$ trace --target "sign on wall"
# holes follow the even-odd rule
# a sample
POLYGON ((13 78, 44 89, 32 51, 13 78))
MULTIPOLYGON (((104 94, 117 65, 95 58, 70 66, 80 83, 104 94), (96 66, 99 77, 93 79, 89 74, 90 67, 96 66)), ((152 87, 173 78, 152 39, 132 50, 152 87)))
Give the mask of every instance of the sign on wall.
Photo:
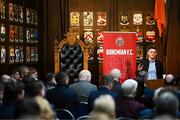
POLYGON ((120 83, 129 78, 135 78, 136 64, 136 43, 137 37, 135 32, 104 32, 104 50, 103 59, 104 57, 103 66, 103 74, 109 74, 110 72, 113 68, 117 68, 120 69, 121 73, 120 83))

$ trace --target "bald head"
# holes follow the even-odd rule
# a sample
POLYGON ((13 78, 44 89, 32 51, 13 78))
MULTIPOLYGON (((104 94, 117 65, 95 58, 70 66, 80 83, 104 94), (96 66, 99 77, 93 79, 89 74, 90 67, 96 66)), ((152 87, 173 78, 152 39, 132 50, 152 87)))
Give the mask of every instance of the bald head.
POLYGON ((111 70, 110 75, 113 76, 114 80, 117 81, 118 81, 121 76, 121 71, 119 69, 115 68, 111 70))
POLYGON ((88 70, 82 70, 81 72, 80 70, 79 76, 79 80, 84 80, 91 81, 91 72, 88 70))
POLYGON ((167 74, 165 78, 165 84, 168 85, 173 85, 175 81, 175 76, 172 74, 167 74))

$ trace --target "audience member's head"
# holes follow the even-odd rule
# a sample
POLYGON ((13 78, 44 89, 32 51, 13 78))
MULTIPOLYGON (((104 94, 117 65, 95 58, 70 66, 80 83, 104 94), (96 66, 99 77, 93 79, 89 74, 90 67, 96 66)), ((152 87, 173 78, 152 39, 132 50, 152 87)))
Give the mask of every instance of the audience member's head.
POLYGON ((19 71, 21 79, 22 79, 29 74, 29 68, 27 66, 21 65, 23 66, 19 66, 19 71))
POLYGON ((22 91, 23 87, 19 87, 22 86, 18 83, 16 82, 18 81, 10 80, 8 83, 4 84, 5 86, 4 90, 3 103, 7 103, 14 102, 18 100, 18 96, 21 94, 23 94, 22 91))
POLYGON ((34 99, 36 99, 36 101, 38 104, 40 108, 40 119, 45 120, 54 120, 55 116, 55 115, 51 107, 51 106, 47 100, 42 97, 38 96, 34 99))
POLYGON ((165 76, 164 83, 166 85, 172 85, 172 87, 175 83, 175 76, 172 74, 168 74, 165 76))
POLYGON ((34 76, 29 75, 27 75, 21 80, 26 83, 27 82, 36 81, 38 80, 33 77, 34 76))
POLYGON ((55 78, 55 74, 52 72, 50 72, 46 74, 46 83, 51 83, 56 85, 57 84, 55 78))
POLYGON ((109 88, 110 90, 113 86, 114 80, 112 76, 110 75, 106 75, 104 76, 103 77, 102 82, 102 86, 105 86, 109 88))
POLYGON ((36 98, 26 98, 22 100, 17 102, 17 104, 15 110, 15 118, 18 119, 36 119, 34 120, 40 119, 40 108, 36 100, 34 99, 36 98))
POLYGON ((113 76, 113 77, 115 81, 119 81, 119 80, 121 76, 121 71, 119 69, 115 68, 111 70, 110 75, 113 76))
POLYGON ((26 92, 25 90, 26 95, 31 97, 40 96, 45 96, 45 88, 43 82, 39 81, 29 81, 31 82, 27 82, 26 85, 26 90, 25 88, 26 92))
POLYGON ((15 79, 16 80, 20 80, 20 77, 19 70, 15 68, 13 69, 12 70, 10 74, 11 78, 15 79))
POLYGON ((161 91, 159 95, 156 102, 156 111, 157 115, 161 115, 165 114, 169 115, 176 116, 176 112, 178 111, 179 106, 179 102, 177 96, 171 91, 161 91))
POLYGON ((91 81, 91 72, 88 70, 82 70, 81 72, 80 70, 79 76, 79 80, 84 80, 91 81))
POLYGON ((58 72, 55 76, 55 78, 58 86, 59 85, 68 85, 69 83, 69 78, 67 73, 63 72, 58 72))
POLYGON ((25 84, 23 82, 19 81, 16 82, 17 86, 17 94, 18 92, 17 100, 19 100, 24 99, 25 91, 25 84))
POLYGON ((135 97, 138 85, 137 81, 136 81, 132 79, 128 79, 124 81, 121 86, 122 87, 123 95, 124 96, 131 97, 135 97))
POLYGON ((149 74, 145 71, 141 71, 138 73, 137 80, 137 81, 142 82, 140 81, 145 82, 146 79, 147 81, 148 75, 149 74))
POLYGON ((106 118, 110 119, 108 120, 115 119, 116 115, 115 114, 115 103, 113 99, 110 95, 101 95, 101 96, 97 98, 94 102, 93 110, 91 114, 90 114, 92 119, 96 119, 100 118, 99 119, 102 117, 99 117, 103 115, 102 119, 103 118, 104 118, 108 119, 106 118))
POLYGON ((36 80, 38 80, 38 74, 37 69, 33 67, 29 67, 29 74, 36 80))
POLYGON ((153 100, 155 104, 156 102, 158 97, 161 91, 165 89, 164 87, 159 87, 159 88, 155 90, 153 97, 153 100))
POLYGON ((0 104, 4 103, 2 102, 4 94, 4 84, 0 83, 0 104))
POLYGON ((5 74, 1 76, 0 81, 2 83, 6 83, 10 81, 11 80, 12 80, 10 76, 5 74))

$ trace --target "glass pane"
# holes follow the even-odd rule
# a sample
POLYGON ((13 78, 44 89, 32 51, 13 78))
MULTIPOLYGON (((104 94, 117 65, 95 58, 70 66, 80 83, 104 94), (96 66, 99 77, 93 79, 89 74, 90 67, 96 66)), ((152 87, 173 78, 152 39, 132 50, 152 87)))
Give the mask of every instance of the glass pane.
POLYGON ((0 18, 5 19, 5 4, 4 0, 1 0, 0 15, 0 18))
POLYGON ((6 37, 6 34, 5 25, 3 24, 0 25, 1 26, 1 30, 0 37, 1 42, 4 42, 6 37))
POLYGON ((4 46, 0 46, 1 56, 1 63, 5 63, 6 61, 6 50, 4 46))
POLYGON ((10 46, 9 49, 9 61, 10 63, 14 63, 15 61, 15 51, 13 46, 10 46))
POLYGON ((26 47, 26 61, 29 62, 30 60, 30 47, 26 47))
POLYGON ((15 32, 14 27, 15 26, 11 25, 9 27, 9 40, 10 42, 14 42, 14 38, 15 32))

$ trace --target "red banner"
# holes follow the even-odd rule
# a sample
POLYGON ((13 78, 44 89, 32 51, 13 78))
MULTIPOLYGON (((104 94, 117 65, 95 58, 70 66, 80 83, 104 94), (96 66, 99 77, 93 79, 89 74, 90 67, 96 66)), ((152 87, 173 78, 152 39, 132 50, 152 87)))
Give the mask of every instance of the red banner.
POLYGON ((103 74, 109 74, 110 72, 113 68, 117 68, 120 69, 121 73, 121 77, 120 80, 121 84, 125 79, 131 78, 135 78, 136 64, 136 43, 137 37, 135 32, 126 32, 128 33, 122 32, 104 32, 104 49, 103 58, 104 56, 103 65, 103 74))

